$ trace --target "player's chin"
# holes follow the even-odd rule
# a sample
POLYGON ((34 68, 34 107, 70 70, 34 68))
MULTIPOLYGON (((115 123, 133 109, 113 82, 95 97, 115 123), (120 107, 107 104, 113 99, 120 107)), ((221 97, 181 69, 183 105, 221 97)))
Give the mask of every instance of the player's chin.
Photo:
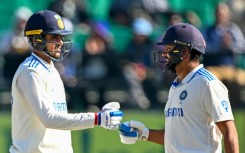
POLYGON ((53 55, 54 57, 59 58, 61 56, 61 52, 59 51, 55 51, 53 55))

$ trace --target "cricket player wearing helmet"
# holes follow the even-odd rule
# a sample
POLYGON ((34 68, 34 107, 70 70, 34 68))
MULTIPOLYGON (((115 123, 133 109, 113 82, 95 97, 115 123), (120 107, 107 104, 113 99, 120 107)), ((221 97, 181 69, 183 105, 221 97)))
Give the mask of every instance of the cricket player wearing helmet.
POLYGON ((25 29, 25 35, 33 49, 32 55, 25 60, 19 67, 15 74, 12 84, 12 144, 9 150, 12 153, 72 153, 73 151, 71 141, 71 130, 78 130, 92 128, 96 125, 98 125, 104 128, 113 130, 117 128, 124 114, 119 110, 120 106, 118 102, 111 102, 105 105, 100 112, 76 113, 72 114, 68 113, 64 87, 59 74, 54 65, 52 60, 61 61, 69 52, 72 45, 72 41, 68 40, 66 36, 72 33, 66 30, 62 18, 55 12, 47 10, 42 10, 32 15, 27 22, 25 29))
POLYGON ((168 100, 165 107, 165 130, 155 130, 146 128, 144 124, 138 121, 131 120, 131 121, 120 124, 120 132, 121 142, 125 144, 134 144, 138 140, 145 140, 160 144, 164 144, 165 148, 165 153, 222 153, 222 137, 223 135, 225 152, 234 153, 239 153, 238 136, 228 96, 228 92, 224 84, 208 71, 206 70, 200 62, 203 54, 205 54, 205 42, 202 35, 199 30, 190 24, 181 23, 169 27, 162 39, 162 41, 157 43, 159 45, 163 45, 164 50, 158 52, 154 52, 154 60, 161 68, 169 70, 177 74, 177 77, 172 84, 169 91, 168 100))

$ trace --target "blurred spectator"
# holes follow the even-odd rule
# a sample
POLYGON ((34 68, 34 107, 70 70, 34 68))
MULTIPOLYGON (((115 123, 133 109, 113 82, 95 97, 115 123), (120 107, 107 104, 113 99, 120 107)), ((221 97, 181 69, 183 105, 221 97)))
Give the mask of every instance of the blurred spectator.
POLYGON ((185 12, 185 17, 188 23, 192 24, 193 25, 199 29, 202 27, 202 22, 200 18, 194 11, 190 10, 189 10, 185 12))
POLYGON ((169 26, 179 23, 182 23, 183 22, 183 18, 181 14, 172 12, 169 12, 169 21, 168 22, 169 26))
POLYGON ((85 1, 83 0, 54 0, 53 2, 52 0, 48 7, 49 10, 52 10, 56 12, 62 16, 67 18, 71 20, 72 22, 76 24, 79 23, 84 23, 88 22, 89 18, 89 17, 85 3, 85 1))
MULTIPOLYGON (((204 63, 207 67, 212 68, 213 71, 216 71, 220 72, 216 75, 221 78, 221 80, 225 79, 226 80, 235 81, 232 79, 236 79, 234 75, 235 73, 228 73, 224 70, 226 70, 229 72, 234 72, 236 69, 236 65, 235 56, 241 54, 239 53, 244 53, 245 49, 245 42, 244 37, 240 29, 235 23, 231 22, 231 16, 229 7, 224 3, 220 3, 216 8, 216 21, 214 25, 210 27, 209 27, 203 31, 207 44, 207 51, 205 56, 208 58, 204 58, 204 63), (221 69, 221 72, 217 71, 219 70, 221 69), (229 74, 231 75, 226 75, 229 74)), ((241 83, 243 82, 238 81, 241 83)))
POLYGON ((118 65, 119 57, 115 51, 113 50, 111 46, 113 39, 112 35, 108 29, 107 23, 100 22, 96 22, 91 24, 91 33, 85 42, 84 48, 82 51, 82 61, 80 71, 80 84, 82 88, 83 99, 88 103, 98 103, 97 106, 101 106, 104 105, 104 95, 108 87, 112 87, 114 85, 119 85, 120 79, 121 73, 120 75, 120 70, 118 65), (87 97, 86 93, 87 94, 89 90, 95 90, 98 94, 98 98, 94 100, 95 96, 91 97, 87 97), (88 99, 90 98, 94 99, 92 101, 88 99))
POLYGON ((146 0, 142 0, 143 4, 143 5, 149 13, 153 15, 158 13, 161 12, 161 13, 166 12, 169 8, 168 4, 168 0, 150 0, 152 1, 146 0))
POLYGON ((161 21, 158 20, 162 20, 162 13, 163 13, 169 9, 168 2, 167 0, 120 0, 113 0, 111 5, 110 12, 109 10, 110 17, 114 22, 119 24, 126 25, 130 26, 133 20, 139 17, 146 17, 151 19, 152 21, 157 23, 161 21))
POLYGON ((32 12, 29 8, 23 7, 19 7, 15 13, 14 17, 14 21, 15 21, 13 29, 12 29, 4 34, 2 38, 0 46, 1 50, 1 52, 0 52, 3 57, 4 61, 3 68, 3 76, 5 81, 3 82, 8 86, 10 86, 13 77, 20 63, 24 61, 26 57, 28 57, 31 53, 27 39, 24 36, 24 29, 27 21, 32 14, 32 12))
POLYGON ((216 20, 215 24, 208 28, 204 29, 203 33, 207 44, 206 53, 203 60, 204 64, 208 70, 215 74, 219 79, 225 83, 228 88, 230 87, 231 95, 231 101, 234 103, 239 101, 239 94, 238 96, 239 90, 238 85, 245 85, 245 79, 244 81, 245 75, 244 70, 242 70, 237 67, 235 57, 240 55, 241 53, 244 54, 245 48, 245 42, 244 37, 240 29, 236 24, 231 21, 231 13, 229 8, 227 4, 223 3, 219 3, 216 8, 216 20))
POLYGON ((150 100, 156 103, 156 90, 157 90, 154 86, 155 83, 154 78, 154 70, 155 66, 153 63, 151 54, 150 54, 153 49, 154 45, 150 37, 152 33, 153 29, 151 22, 144 18, 138 18, 134 20, 132 25, 133 37, 123 54, 123 58, 124 62, 123 67, 123 72, 126 79, 129 85, 129 92, 131 105, 138 105, 140 108, 145 109, 149 108, 151 105, 150 100))
POLYGON ((132 15, 134 19, 141 16, 142 17, 146 17, 150 18, 152 23, 157 23, 161 22, 162 14, 166 12, 169 9, 168 2, 167 0, 136 0, 132 1, 132 6, 131 4, 130 12, 132 12, 132 15))
POLYGON ((129 8, 131 4, 131 0, 113 0, 111 4, 111 6, 109 10, 109 15, 111 22, 114 22, 112 23, 117 24, 129 26, 132 20, 132 17, 130 13, 129 8))

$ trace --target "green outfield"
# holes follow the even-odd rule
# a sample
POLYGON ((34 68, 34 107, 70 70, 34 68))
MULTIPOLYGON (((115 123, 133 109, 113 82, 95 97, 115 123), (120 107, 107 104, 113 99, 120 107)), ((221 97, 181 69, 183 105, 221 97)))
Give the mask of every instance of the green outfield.
MULTIPOLYGON (((118 131, 111 131, 107 130, 97 127, 93 129, 89 129, 81 131, 76 131, 72 132, 73 144, 74 149, 74 153, 154 153, 163 153, 163 146, 152 143, 138 142, 134 145, 125 145, 121 144, 119 136, 118 131)), ((143 122, 148 126, 152 128, 159 129, 163 127, 164 123, 163 112, 159 111, 145 110, 124 110, 125 115, 123 121, 132 119, 139 120, 143 122)), ((10 114, 8 113, 0 113, 0 153, 7 153, 9 146, 11 143, 11 139, 10 132, 11 134, 10 125, 11 127, 10 114)), ((245 152, 245 146, 243 145, 245 141, 245 132, 244 128, 245 124, 245 111, 238 111, 234 111, 234 113, 239 134, 240 152, 245 152)))

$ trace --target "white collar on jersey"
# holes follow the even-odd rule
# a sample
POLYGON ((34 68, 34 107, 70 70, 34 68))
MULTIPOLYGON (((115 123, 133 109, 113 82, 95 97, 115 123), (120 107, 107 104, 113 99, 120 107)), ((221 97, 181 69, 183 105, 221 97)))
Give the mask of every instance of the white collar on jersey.
POLYGON ((48 63, 44 60, 38 56, 34 53, 33 54, 33 51, 31 55, 35 57, 37 59, 39 60, 37 61, 40 61, 42 65, 46 67, 48 69, 50 69, 54 67, 53 61, 50 62, 52 63, 48 63))

